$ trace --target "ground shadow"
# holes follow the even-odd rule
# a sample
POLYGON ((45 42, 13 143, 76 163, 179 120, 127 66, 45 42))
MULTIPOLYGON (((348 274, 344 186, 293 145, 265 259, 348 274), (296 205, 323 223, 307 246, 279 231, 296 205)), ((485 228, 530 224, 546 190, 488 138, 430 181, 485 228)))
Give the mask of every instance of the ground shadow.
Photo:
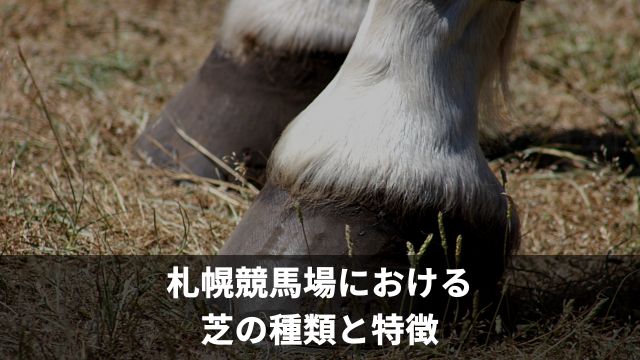
MULTIPOLYGON (((574 129, 560 132, 554 131, 546 127, 531 127, 503 137, 483 145, 486 157, 490 160, 501 159, 522 158, 524 153, 533 148, 545 148, 563 151, 580 156, 596 163, 615 163, 623 170, 630 169, 629 176, 640 176, 640 167, 638 161, 640 157, 639 146, 640 134, 632 133, 626 133, 622 130, 612 130, 599 133, 593 130, 581 129, 574 129)), ((552 167, 557 171, 567 170, 575 168, 574 160, 542 153, 535 153, 526 158, 537 168, 547 168, 552 167)))

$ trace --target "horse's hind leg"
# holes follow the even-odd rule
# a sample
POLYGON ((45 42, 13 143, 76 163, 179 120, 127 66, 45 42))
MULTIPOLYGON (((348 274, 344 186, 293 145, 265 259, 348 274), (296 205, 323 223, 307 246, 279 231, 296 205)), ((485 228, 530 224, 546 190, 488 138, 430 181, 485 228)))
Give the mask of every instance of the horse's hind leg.
POLYGON ((430 233, 436 236, 424 255, 430 260, 446 255, 450 265, 468 270, 471 287, 490 292, 502 274, 506 260, 517 246, 519 228, 517 214, 484 156, 479 144, 478 111, 483 91, 506 64, 502 49, 509 49, 519 14, 519 6, 503 1, 483 0, 459 2, 411 0, 394 2, 381 0, 372 2, 344 65, 334 80, 284 131, 271 157, 267 184, 223 248, 220 254, 344 255, 351 251, 356 255, 406 255, 407 241, 419 248, 430 233), (346 224, 351 228, 352 249, 344 238, 346 224))
POLYGON ((350 1, 344 0, 317 1, 313 0, 273 0, 267 1, 233 0, 229 5, 217 43, 200 69, 176 96, 168 102, 160 116, 145 129, 135 144, 135 151, 156 166, 178 169, 208 177, 228 179, 229 175, 217 166, 176 131, 176 126, 218 158, 227 158, 242 164, 248 170, 247 177, 259 182, 275 141, 289 121, 308 105, 333 77, 341 65, 354 37, 367 5, 367 0, 350 1))

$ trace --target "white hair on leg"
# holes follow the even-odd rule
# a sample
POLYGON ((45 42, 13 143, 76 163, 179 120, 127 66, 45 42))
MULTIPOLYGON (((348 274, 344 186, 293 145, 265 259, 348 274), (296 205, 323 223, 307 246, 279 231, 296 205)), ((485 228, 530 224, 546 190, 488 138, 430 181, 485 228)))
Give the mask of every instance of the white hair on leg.
POLYGON ((309 50, 347 53, 354 39, 361 21, 367 9, 368 0, 232 0, 228 7, 222 27, 220 40, 223 48, 236 53, 245 51, 247 46, 263 46, 273 49, 294 52, 309 51, 309 50))
POLYGON ((501 198, 502 188, 490 169, 479 146, 478 135, 478 111, 481 91, 497 69, 505 69, 508 49, 504 43, 512 41, 519 5, 491 0, 427 1, 414 0, 396 1, 373 0, 344 65, 329 86, 285 130, 271 157, 269 179, 299 197, 327 198, 333 197, 347 201, 369 201, 382 194, 387 205, 407 210, 424 206, 458 211, 472 219, 481 216, 505 218, 506 201, 501 198))
POLYGON ((517 30, 519 22, 520 6, 518 6, 514 13, 510 16, 505 35, 500 44, 499 58, 494 64, 486 80, 480 93, 480 137, 484 140, 497 138, 501 134, 504 124, 508 118, 507 114, 510 101, 510 95, 508 69, 513 51, 516 43, 517 34, 517 30))

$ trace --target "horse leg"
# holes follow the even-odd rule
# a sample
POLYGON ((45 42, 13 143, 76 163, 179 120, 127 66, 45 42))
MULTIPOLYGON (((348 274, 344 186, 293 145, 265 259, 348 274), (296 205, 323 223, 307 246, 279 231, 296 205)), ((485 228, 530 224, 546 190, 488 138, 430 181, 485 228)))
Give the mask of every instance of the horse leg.
POLYGON ((277 138, 288 122, 310 103, 338 71, 352 42, 367 5, 367 0, 348 1, 344 0, 273 0, 267 1, 233 0, 228 7, 217 43, 199 70, 177 95, 169 101, 158 118, 148 125, 136 142, 135 151, 156 166, 176 169, 211 178, 228 179, 232 177, 186 140, 175 129, 180 129, 218 158, 228 158, 232 166, 238 163, 247 170, 246 177, 261 184, 267 159, 277 138))
POLYGON ((449 266, 466 268, 474 289, 489 289, 497 283, 511 254, 517 246, 519 231, 517 214, 500 183, 490 169, 480 148, 478 122, 480 102, 491 95, 482 92, 496 90, 491 84, 503 77, 519 14, 519 5, 508 2, 483 1, 427 1, 411 0, 400 2, 372 0, 353 45, 339 73, 327 87, 285 130, 270 159, 267 184, 230 238, 221 249, 220 254, 337 255, 406 254, 406 243, 411 242, 418 248, 431 233, 437 238, 429 245, 426 258, 432 261, 446 253, 449 266), (345 239, 345 225, 351 228, 351 245, 345 239), (443 224, 447 235, 439 239, 443 224))

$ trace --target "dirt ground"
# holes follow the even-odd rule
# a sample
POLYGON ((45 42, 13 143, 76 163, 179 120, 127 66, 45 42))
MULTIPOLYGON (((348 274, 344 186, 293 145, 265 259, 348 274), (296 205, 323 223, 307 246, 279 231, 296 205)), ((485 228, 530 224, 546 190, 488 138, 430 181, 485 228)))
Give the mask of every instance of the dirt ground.
MULTIPOLYGON (((142 1, 42 0, 1 0, 0 5, 0 254, 215 254, 249 206, 254 194, 230 190, 230 185, 147 167, 131 153, 132 143, 146 123, 154 118, 197 68, 212 48, 225 0, 146 0, 142 1), (19 56, 19 48, 32 73, 33 80, 19 56)), ((513 107, 510 122, 500 140, 486 150, 496 175, 502 167, 508 175, 507 189, 519 208, 523 232, 520 254, 640 254, 640 64, 640 2, 635 0, 542 0, 524 2, 520 38, 512 66, 513 107)), ((597 339, 604 349, 616 339, 608 335, 597 339)), ((513 341, 495 345, 496 352, 511 350, 513 341)), ((537 342, 528 348, 534 353, 537 342)), ((471 350, 469 357, 480 356, 471 350)))

